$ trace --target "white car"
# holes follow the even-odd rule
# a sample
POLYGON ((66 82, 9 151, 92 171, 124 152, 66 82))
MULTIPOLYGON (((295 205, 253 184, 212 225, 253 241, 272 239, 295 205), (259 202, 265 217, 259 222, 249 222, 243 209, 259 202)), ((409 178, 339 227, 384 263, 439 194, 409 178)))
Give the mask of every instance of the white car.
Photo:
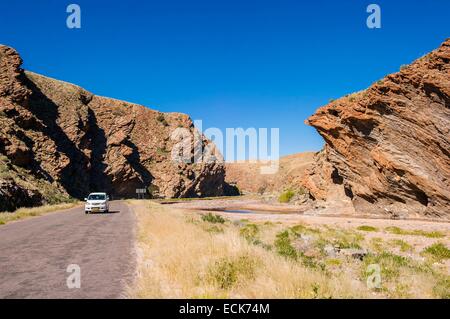
POLYGON ((107 194, 105 193, 92 193, 86 198, 85 199, 86 203, 85 204, 85 213, 88 214, 94 212, 101 212, 108 213, 109 211, 109 198, 107 194))

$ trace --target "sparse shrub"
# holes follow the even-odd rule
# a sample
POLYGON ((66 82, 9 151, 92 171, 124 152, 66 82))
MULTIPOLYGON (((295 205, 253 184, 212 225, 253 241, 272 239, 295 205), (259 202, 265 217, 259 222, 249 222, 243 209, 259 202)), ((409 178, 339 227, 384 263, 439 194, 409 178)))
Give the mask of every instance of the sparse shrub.
POLYGON ((249 256, 246 255, 235 258, 225 257, 215 262, 208 270, 208 279, 220 288, 225 290, 231 288, 240 281, 254 278, 255 270, 257 263, 254 259, 249 256))
POLYGON ((327 265, 334 266, 338 266, 342 264, 341 260, 334 258, 330 258, 325 261, 327 265))
POLYGON ((309 192, 306 188, 300 187, 299 189, 298 187, 297 194, 302 196, 305 195, 309 194, 309 192))
POLYGON ((159 113, 156 119, 158 119, 156 120, 165 126, 168 126, 169 125, 165 118, 164 114, 160 113, 159 113))
POLYGON ((240 229, 240 235, 250 242, 254 242, 257 238, 256 238, 259 232, 259 227, 255 224, 246 224, 245 226, 240 229))
POLYGON ((419 230, 414 232, 416 233, 414 234, 424 236, 430 238, 440 238, 445 237, 445 234, 442 233, 438 231, 432 231, 430 232, 422 231, 419 230))
POLYGON ((204 222, 215 223, 223 224, 225 223, 225 219, 221 216, 216 214, 208 213, 209 214, 205 214, 201 217, 204 222))
POLYGON ((396 255, 389 252, 384 252, 380 254, 370 254, 364 257, 363 261, 362 274, 363 278, 366 278, 368 274, 366 272, 368 265, 373 264, 379 264, 381 268, 381 272, 382 278, 389 280, 397 278, 399 276, 401 267, 406 267, 410 266, 410 261, 408 258, 396 255))
POLYGON ((357 249, 361 249, 360 243, 365 237, 356 232, 342 230, 336 229, 328 229, 323 236, 329 241, 330 241, 333 246, 337 246, 341 249, 350 249, 352 248, 357 249))
POLYGON ((391 227, 386 227, 385 230, 386 231, 393 234, 402 235, 407 235, 422 236, 430 238, 441 238, 446 236, 442 233, 438 231, 433 231, 429 232, 421 230, 415 230, 409 231, 411 230, 405 230, 395 226, 389 226, 391 227))
POLYGON ((299 256, 303 265, 306 267, 312 268, 315 269, 319 269, 323 271, 325 270, 325 266, 324 264, 320 262, 316 262, 316 261, 313 257, 307 256, 306 256, 302 253, 300 253, 299 256))
POLYGON ((390 227, 386 227, 385 230, 386 231, 393 234, 402 235, 408 234, 407 232, 400 228, 395 226, 388 226, 390 227))
POLYGON ((150 184, 147 189, 149 195, 151 199, 157 198, 159 196, 159 192, 160 190, 158 186, 154 184, 150 184))
POLYGON ((265 249, 266 250, 270 251, 272 250, 272 246, 265 243, 258 239, 256 239, 251 243, 254 245, 259 246, 265 249))
POLYGON ((396 239, 391 241, 392 244, 400 248, 400 251, 405 252, 412 251, 413 249, 413 247, 411 245, 404 241, 402 240, 396 239))
POLYGON ((407 68, 409 66, 404 64, 400 66, 400 70, 403 70, 407 68))
POLYGON ((425 255, 429 255, 430 256, 434 259, 438 261, 439 261, 450 258, 450 249, 449 249, 442 243, 436 243, 424 249, 422 253, 425 255))
POLYGON ((434 295, 439 298, 446 299, 450 299, 450 277, 447 276, 440 279, 434 287, 433 290, 434 295))
POLYGON ((358 230, 370 232, 375 232, 379 230, 375 227, 366 225, 362 225, 362 226, 357 227, 358 230))
POLYGON ((370 239, 370 244, 373 250, 377 252, 382 252, 384 250, 383 247, 383 239, 378 237, 377 237, 370 239))
POLYGON ((287 203, 295 196, 295 192, 291 190, 287 190, 280 194, 280 195, 278 199, 279 202, 282 203, 287 203))
POLYGON ((157 149, 157 154, 164 156, 168 154, 170 152, 164 147, 160 148, 159 146, 157 149))
POLYGON ((215 234, 219 233, 223 233, 224 232, 223 228, 216 225, 214 225, 210 227, 207 227, 205 230, 210 233, 215 233, 215 234))
POLYGON ((274 244, 277 252, 280 255, 289 259, 296 260, 298 259, 298 253, 296 249, 292 246, 290 238, 289 233, 286 229, 285 231, 278 233, 274 244))
POLYGON ((320 233, 320 230, 312 228, 306 226, 301 224, 298 224, 290 228, 290 231, 296 235, 305 234, 316 234, 320 233))

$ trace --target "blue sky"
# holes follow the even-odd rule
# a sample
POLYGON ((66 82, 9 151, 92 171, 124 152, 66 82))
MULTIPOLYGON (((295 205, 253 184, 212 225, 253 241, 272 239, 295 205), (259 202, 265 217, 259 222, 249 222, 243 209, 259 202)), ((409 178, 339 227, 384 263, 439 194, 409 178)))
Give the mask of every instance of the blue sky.
POLYGON ((10 1, 0 0, 0 43, 12 46, 22 54, 25 69, 77 84, 96 94, 138 103, 163 111, 185 112, 194 119, 203 121, 203 128, 252 127, 280 128, 280 150, 282 155, 311 150, 319 150, 324 143, 314 129, 305 125, 303 121, 320 106, 332 99, 363 89, 385 75, 399 70, 400 65, 409 63, 438 46, 446 37, 450 37, 450 0, 420 1, 393 0, 299 1, 249 1, 239 0, 142 1, 70 0, 10 1), (82 12, 82 29, 76 30, 66 28, 66 6, 71 3, 80 4, 82 12), (380 4, 382 12, 382 29, 368 29, 366 25, 366 7, 371 3, 380 4))

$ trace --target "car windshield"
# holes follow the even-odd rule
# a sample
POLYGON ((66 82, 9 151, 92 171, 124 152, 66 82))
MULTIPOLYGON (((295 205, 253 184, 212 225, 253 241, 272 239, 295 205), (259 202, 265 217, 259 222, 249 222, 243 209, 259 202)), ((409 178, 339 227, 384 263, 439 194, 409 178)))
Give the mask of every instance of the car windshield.
POLYGON ((88 200, 105 200, 106 196, 103 194, 91 194, 90 196, 89 194, 88 200))

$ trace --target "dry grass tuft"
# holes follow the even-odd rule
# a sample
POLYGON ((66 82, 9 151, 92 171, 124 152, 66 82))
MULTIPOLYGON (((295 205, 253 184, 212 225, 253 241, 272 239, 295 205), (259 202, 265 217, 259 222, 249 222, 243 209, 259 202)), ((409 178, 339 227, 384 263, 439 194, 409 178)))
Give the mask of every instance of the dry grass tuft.
POLYGON ((40 216, 52 212, 60 210, 67 209, 74 207, 80 204, 79 202, 74 202, 70 203, 61 204, 53 205, 48 205, 30 208, 21 208, 13 212, 0 212, 0 225, 2 225, 12 221, 18 220, 31 217, 40 216))

